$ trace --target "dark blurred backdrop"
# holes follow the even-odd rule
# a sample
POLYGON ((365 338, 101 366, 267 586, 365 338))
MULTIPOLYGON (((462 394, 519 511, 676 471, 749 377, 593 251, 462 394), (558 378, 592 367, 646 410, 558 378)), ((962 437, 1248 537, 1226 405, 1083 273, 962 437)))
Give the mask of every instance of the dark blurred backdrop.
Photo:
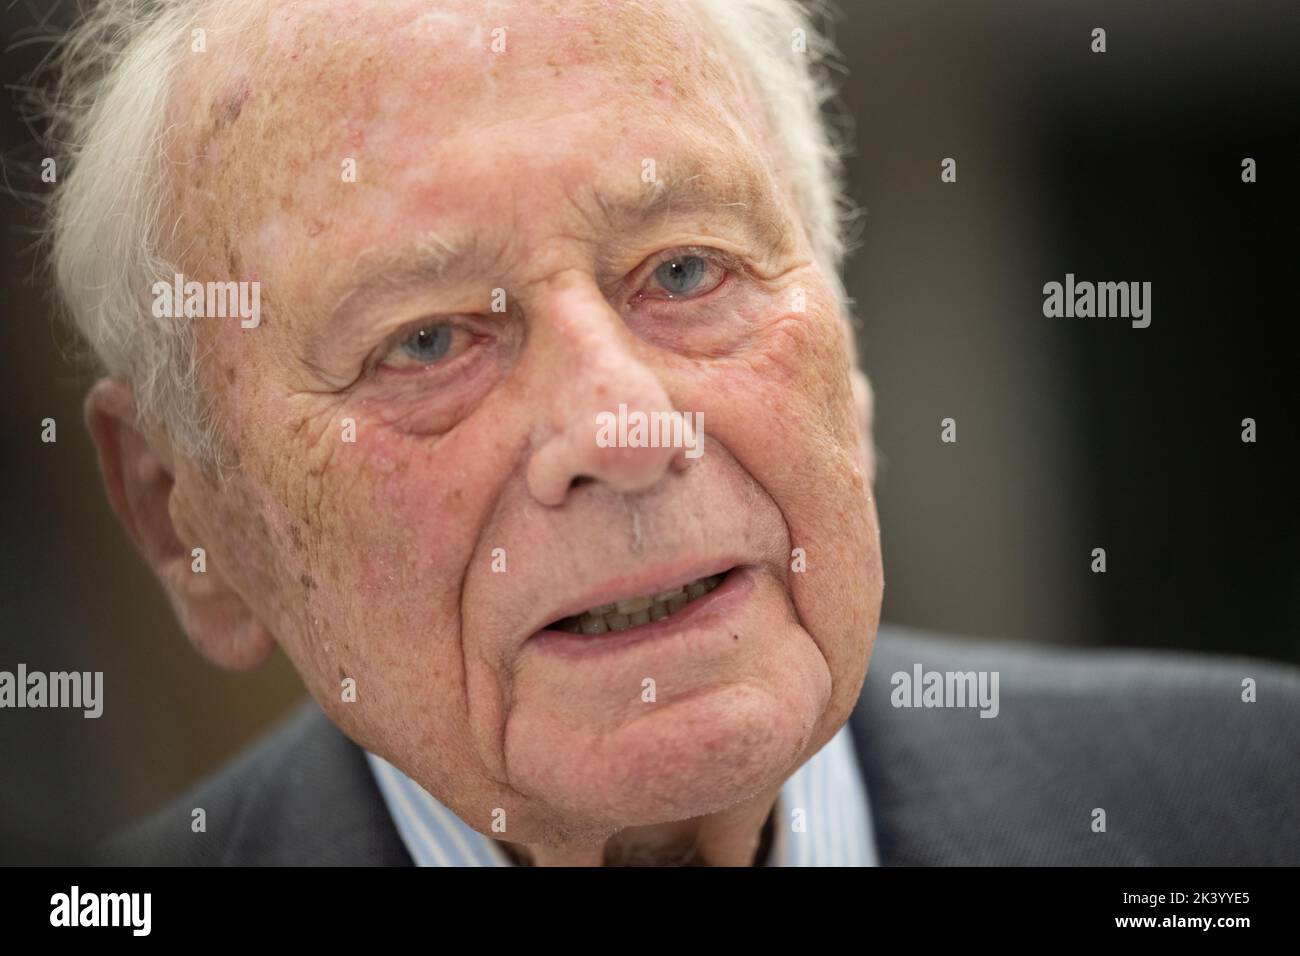
MULTIPOLYGON (((876 389, 887 621, 977 636, 1050 644, 1178 648, 1300 662, 1300 457, 1297 453, 1297 121, 1300 98, 1300 3, 1287 2, 846 3, 832 29, 844 55, 843 104, 855 122, 852 193, 866 213, 846 277, 861 320, 861 356, 876 389), (1041 286, 1070 272, 1080 279, 1153 282, 1151 327, 1133 330, 1124 319, 1045 319, 1041 286), (940 443, 940 419, 957 419, 957 444, 940 443), (1090 572, 1092 548, 1106 548, 1108 573, 1090 572), (957 183, 940 182, 940 160, 957 159, 957 183), (1107 29, 1107 53, 1090 52, 1092 28, 1107 29), (1258 442, 1240 442, 1242 418, 1258 421, 1258 442), (1258 183, 1241 182, 1242 158, 1258 161, 1258 183)), ((108 511, 79 407, 90 377, 64 358, 71 337, 56 325, 33 255, 32 174, 41 157, 17 106, 26 77, 49 47, 38 38, 68 18, 72 7, 16 1, 0 10, 5 28, 3 298, 3 543, 0 547, 0 669, 104 670, 108 705, 98 721, 71 711, 0 710, 0 862, 55 859, 62 850, 161 805, 287 710, 304 692, 283 656, 253 675, 222 675, 191 653, 163 595, 108 511), (57 419, 58 442, 40 442, 43 418, 57 419)))

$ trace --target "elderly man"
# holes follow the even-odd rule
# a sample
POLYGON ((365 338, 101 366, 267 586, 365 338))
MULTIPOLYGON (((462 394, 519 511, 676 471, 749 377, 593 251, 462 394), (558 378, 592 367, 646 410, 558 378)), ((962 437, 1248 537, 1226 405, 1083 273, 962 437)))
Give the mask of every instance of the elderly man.
POLYGON ((280 646, 315 700, 282 730, 215 777, 109 845, 110 859, 141 862, 744 865, 871 864, 876 862, 1245 861, 1296 857, 1295 834, 1283 835, 1279 749, 1238 694, 1244 676, 1294 717, 1300 681, 1280 669, 1103 658, 1090 664, 898 635, 882 640, 866 691, 883 589, 866 382, 856 367, 839 274, 841 243, 836 153, 820 120, 819 42, 797 6, 784 0, 701 0, 650 4, 192 0, 156 5, 106 3, 69 47, 64 132, 76 151, 54 207, 54 267, 70 313, 107 370, 85 403, 111 505, 164 586, 195 649, 220 668, 254 669, 280 646), (1218 811, 1238 800, 1232 841, 1169 814, 1171 805, 1218 811), (1168 754, 1160 741, 1189 722, 1206 729, 1206 754, 1168 754), (1189 802, 1171 793, 1218 759, 1233 762, 1189 802))

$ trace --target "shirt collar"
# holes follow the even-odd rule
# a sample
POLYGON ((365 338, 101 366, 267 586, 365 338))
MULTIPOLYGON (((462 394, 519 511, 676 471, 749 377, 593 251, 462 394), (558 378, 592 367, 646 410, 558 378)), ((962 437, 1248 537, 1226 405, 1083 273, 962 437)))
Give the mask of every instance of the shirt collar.
MULTIPOLYGON (((767 866, 876 866, 878 861, 865 784, 859 769, 849 727, 846 723, 819 752, 803 764, 782 786, 775 810, 775 830, 767 866)), ((493 840, 473 829, 433 796, 384 759, 366 751, 366 757, 403 844, 417 866, 509 866, 513 864, 493 840)))

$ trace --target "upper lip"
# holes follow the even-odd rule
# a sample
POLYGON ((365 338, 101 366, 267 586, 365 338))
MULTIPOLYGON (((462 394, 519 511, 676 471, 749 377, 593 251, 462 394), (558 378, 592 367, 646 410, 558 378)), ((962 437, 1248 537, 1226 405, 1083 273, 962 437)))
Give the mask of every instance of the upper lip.
POLYGON ((580 593, 577 597, 546 613, 538 622, 530 633, 535 633, 548 625, 596 607, 644 596, 652 596, 682 587, 695 580, 725 572, 744 562, 734 557, 717 558, 652 566, 606 580, 580 593))

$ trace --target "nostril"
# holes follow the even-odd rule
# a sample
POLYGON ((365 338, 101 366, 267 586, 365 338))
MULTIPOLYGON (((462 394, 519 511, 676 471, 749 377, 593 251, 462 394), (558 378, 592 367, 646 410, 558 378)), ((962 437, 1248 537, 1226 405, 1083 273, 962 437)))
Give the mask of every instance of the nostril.
POLYGON ((586 475, 577 475, 572 480, 569 486, 570 490, 591 483, 595 480, 592 476, 586 475))

